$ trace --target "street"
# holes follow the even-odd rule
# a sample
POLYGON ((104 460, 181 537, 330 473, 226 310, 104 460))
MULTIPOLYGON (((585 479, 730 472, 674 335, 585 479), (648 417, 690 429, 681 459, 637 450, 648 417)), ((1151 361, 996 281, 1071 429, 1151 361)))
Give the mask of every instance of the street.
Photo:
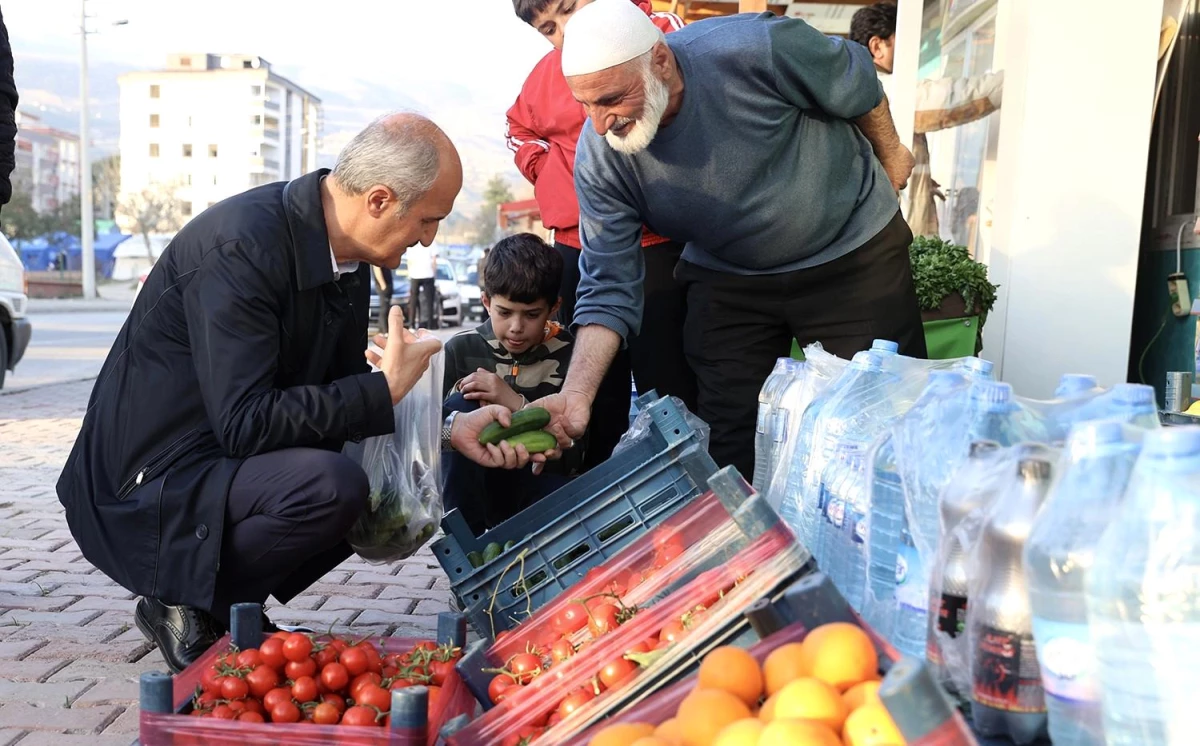
MULTIPOLYGON (((31 312, 35 333, 28 353, 0 395, 0 745, 83 744, 90 746, 125 746, 138 734, 137 681, 142 672, 166 669, 160 656, 132 625, 134 596, 105 577, 83 558, 69 531, 54 486, 78 431, 96 375, 126 315, 124 311, 31 312)), ((427 547, 404 561, 376 566, 354 556, 285 606, 269 600, 268 613, 274 622, 366 635, 433 637, 438 613, 448 609, 449 583, 427 547)), ((444 340, 461 329, 436 332, 444 340)))

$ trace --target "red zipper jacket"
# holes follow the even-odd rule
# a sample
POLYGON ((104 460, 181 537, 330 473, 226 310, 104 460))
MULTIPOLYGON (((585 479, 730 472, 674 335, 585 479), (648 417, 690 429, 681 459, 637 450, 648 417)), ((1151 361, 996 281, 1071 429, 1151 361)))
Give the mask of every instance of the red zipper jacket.
MULTIPOLYGON (((534 186, 543 224, 554 231, 555 241, 581 249, 578 227, 579 209, 573 178, 573 167, 578 139, 586 120, 584 109, 574 98, 562 74, 560 50, 552 50, 531 71, 516 101, 507 113, 506 140, 515 157, 516 166, 534 186)), ((683 21, 674 13, 653 13, 647 0, 631 0, 649 15, 657 27, 666 33, 683 28, 683 21)), ((644 230, 642 242, 644 246, 663 243, 669 240, 644 230)))

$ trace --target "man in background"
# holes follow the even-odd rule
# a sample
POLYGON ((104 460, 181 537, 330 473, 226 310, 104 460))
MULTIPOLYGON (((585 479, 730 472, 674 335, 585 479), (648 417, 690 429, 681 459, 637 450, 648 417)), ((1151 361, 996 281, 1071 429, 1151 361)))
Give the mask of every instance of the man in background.
POLYGON ((410 282, 409 317, 409 326, 413 328, 423 327, 433 329, 437 328, 437 321, 435 316, 436 290, 436 250, 430 246, 415 246, 407 253, 407 265, 410 282))
POLYGON ((0 14, 0 205, 7 204, 11 197, 12 190, 10 176, 15 166, 15 140, 17 132, 15 114, 18 103, 18 93, 15 85, 13 55, 7 29, 0 14))

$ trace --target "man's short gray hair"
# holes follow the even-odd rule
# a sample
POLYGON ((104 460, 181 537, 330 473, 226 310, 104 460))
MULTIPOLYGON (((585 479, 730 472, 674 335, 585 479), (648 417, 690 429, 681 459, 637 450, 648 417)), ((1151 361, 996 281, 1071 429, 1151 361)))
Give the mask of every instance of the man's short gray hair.
POLYGON ((431 190, 437 178, 440 166, 439 143, 446 138, 444 134, 430 119, 414 114, 389 114, 376 119, 352 139, 342 150, 332 171, 332 177, 343 191, 353 195, 361 195, 376 185, 381 184, 393 191, 399 203, 399 212, 404 213, 431 190))

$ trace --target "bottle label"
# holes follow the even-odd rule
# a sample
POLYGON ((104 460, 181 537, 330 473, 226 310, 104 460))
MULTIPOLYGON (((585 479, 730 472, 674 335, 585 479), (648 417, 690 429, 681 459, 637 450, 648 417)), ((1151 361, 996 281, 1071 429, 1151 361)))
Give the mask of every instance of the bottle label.
POLYGON ((775 413, 773 429, 773 440, 777 443, 781 443, 787 440, 788 430, 789 410, 785 409, 778 409, 775 413))
POLYGON ((965 628, 968 605, 967 597, 943 593, 938 613, 937 626, 938 631, 947 635, 952 638, 956 638, 964 632, 965 628))
POLYGON ((845 516, 845 505, 844 501, 838 498, 831 498, 828 503, 827 512, 828 518, 832 525, 840 529, 843 524, 845 516))
POLYGON ((1036 648, 1032 635, 1009 632, 984 625, 979 630, 973 668, 973 697, 976 702, 995 709, 1021 713, 1041 713, 1046 711, 1045 700, 1036 648))
POLYGON ((1074 702, 1097 702, 1099 698, 1095 669, 1096 657, 1091 643, 1088 625, 1079 623, 1059 622, 1034 618, 1033 625, 1036 638, 1042 642, 1036 651, 1041 670, 1043 683, 1046 693, 1059 699, 1074 702))
POLYGON ((852 533, 852 539, 853 543, 861 545, 865 544, 868 525, 865 514, 851 508, 847 510, 848 516, 849 526, 852 533))
POLYGON ((896 599, 901 606, 923 612, 927 611, 929 598, 927 588, 922 587, 921 580, 924 574, 919 552, 911 543, 905 541, 901 545, 897 554, 896 569, 896 599))
POLYGON ((759 405, 756 423, 756 432, 759 434, 765 434, 767 422, 769 418, 770 408, 767 404, 759 405))

